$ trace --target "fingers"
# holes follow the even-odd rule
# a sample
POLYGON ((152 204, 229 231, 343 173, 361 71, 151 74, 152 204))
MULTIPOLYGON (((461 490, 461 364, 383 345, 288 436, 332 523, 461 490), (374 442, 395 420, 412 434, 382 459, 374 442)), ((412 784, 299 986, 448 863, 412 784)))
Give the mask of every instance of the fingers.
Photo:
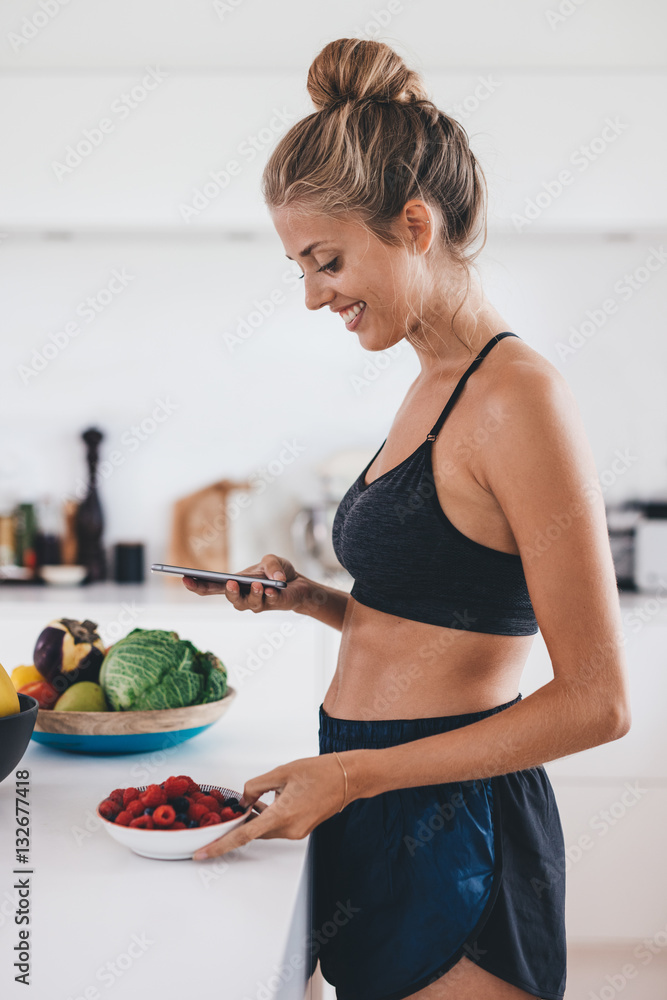
POLYGON ((183 576, 182 579, 184 584, 187 589, 201 596, 205 596, 213 594, 219 594, 224 592, 224 585, 212 581, 208 581, 197 578, 183 576))
POLYGON ((251 610, 255 612, 261 611, 271 604, 276 602, 280 592, 257 581, 251 584, 249 592, 242 594, 239 585, 236 581, 227 581, 224 592, 227 598, 233 606, 239 610, 251 610))
POLYGON ((270 579, 279 579, 285 581, 287 578, 283 567, 282 560, 278 557, 272 554, 267 554, 262 559, 260 565, 266 576, 270 579))
POLYGON ((280 820, 276 818, 270 813, 263 812, 261 816, 255 816, 240 825, 216 841, 197 851, 193 856, 193 860, 204 860, 208 858, 217 857, 243 846, 251 841, 268 833, 274 828, 278 827, 280 820))
POLYGON ((259 797, 269 791, 279 792, 284 788, 286 777, 284 767, 280 766, 246 781, 240 801, 240 806, 254 805, 261 810, 267 808, 267 804, 260 802, 259 797))

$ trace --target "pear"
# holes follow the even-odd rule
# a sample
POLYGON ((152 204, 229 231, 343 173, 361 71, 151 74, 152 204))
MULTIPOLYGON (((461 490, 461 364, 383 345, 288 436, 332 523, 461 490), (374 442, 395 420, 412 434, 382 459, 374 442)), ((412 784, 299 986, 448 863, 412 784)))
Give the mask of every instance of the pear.
POLYGON ((110 711, 102 687, 96 683, 88 681, 80 681, 70 686, 58 699, 53 707, 53 711, 83 711, 87 712, 104 711, 110 711))
POLYGON ((1 664, 0 667, 0 718, 20 713, 20 704, 17 692, 12 681, 1 664))

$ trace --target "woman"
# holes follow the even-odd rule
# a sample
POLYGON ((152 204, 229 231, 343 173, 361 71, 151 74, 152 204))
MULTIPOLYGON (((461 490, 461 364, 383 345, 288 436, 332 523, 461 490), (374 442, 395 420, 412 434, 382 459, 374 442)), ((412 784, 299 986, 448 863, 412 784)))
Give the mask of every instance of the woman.
POLYGON ((382 445, 339 504, 332 534, 338 558, 356 580, 350 594, 313 582, 273 553, 242 572, 287 580, 286 591, 257 584, 242 598, 237 586, 185 581, 198 594, 224 593, 238 611, 295 610, 342 631, 337 668, 320 709, 320 755, 282 765, 245 783, 245 803, 274 789, 274 801, 256 817, 195 857, 221 855, 257 837, 309 838, 313 902, 311 955, 342 1000, 563 998, 565 982, 564 845, 557 805, 543 763, 624 736, 631 724, 619 605, 599 479, 574 398, 558 371, 514 332, 471 279, 472 243, 485 228, 483 179, 462 127, 429 102, 420 79, 389 46, 373 41, 344 38, 326 45, 310 67, 307 86, 318 111, 296 124, 279 143, 265 168, 263 193, 288 257, 302 264, 307 308, 332 308, 367 351, 382 351, 407 338, 422 365, 382 445), (555 678, 524 699, 517 689, 538 622, 550 654, 555 678))

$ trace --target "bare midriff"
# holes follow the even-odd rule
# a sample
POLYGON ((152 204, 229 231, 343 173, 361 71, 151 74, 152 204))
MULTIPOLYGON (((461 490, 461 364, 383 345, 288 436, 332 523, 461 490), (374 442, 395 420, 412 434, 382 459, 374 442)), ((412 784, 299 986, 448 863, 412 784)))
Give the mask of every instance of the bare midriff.
MULTIPOLYGON (((501 705, 516 698, 524 665, 535 637, 483 633, 414 621, 368 607, 349 597, 344 615, 336 670, 323 701, 323 709, 332 717, 359 720, 421 718, 472 713, 501 705)), ((477 541, 505 552, 519 552, 501 508, 493 496, 479 486, 484 473, 479 464, 479 450, 470 449, 471 459, 463 461, 458 447, 472 440, 487 387, 494 381, 500 357, 492 352, 467 384, 432 448, 432 464, 439 503, 458 529, 477 541)), ((367 472, 366 483, 370 483, 387 470, 393 468, 420 443, 411 427, 432 427, 441 405, 433 400, 447 398, 446 387, 452 390, 460 371, 436 390, 429 386, 411 389, 401 409, 386 444, 367 472)), ((525 350, 525 345, 505 342, 504 349, 525 350)))
POLYGON ((323 701, 323 709, 332 717, 358 720, 422 718, 482 711, 513 700, 519 692, 518 685, 534 636, 511 636, 472 632, 408 620, 370 608, 349 597, 344 618, 336 670, 323 701))

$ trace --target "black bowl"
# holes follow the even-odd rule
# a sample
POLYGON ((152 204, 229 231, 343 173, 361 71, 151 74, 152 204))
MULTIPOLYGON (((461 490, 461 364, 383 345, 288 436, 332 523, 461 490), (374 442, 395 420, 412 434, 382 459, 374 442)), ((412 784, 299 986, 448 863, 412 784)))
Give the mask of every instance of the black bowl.
POLYGON ((0 718, 0 781, 4 780, 16 767, 24 755, 29 743, 37 719, 38 703, 34 697, 19 693, 20 713, 0 718))

